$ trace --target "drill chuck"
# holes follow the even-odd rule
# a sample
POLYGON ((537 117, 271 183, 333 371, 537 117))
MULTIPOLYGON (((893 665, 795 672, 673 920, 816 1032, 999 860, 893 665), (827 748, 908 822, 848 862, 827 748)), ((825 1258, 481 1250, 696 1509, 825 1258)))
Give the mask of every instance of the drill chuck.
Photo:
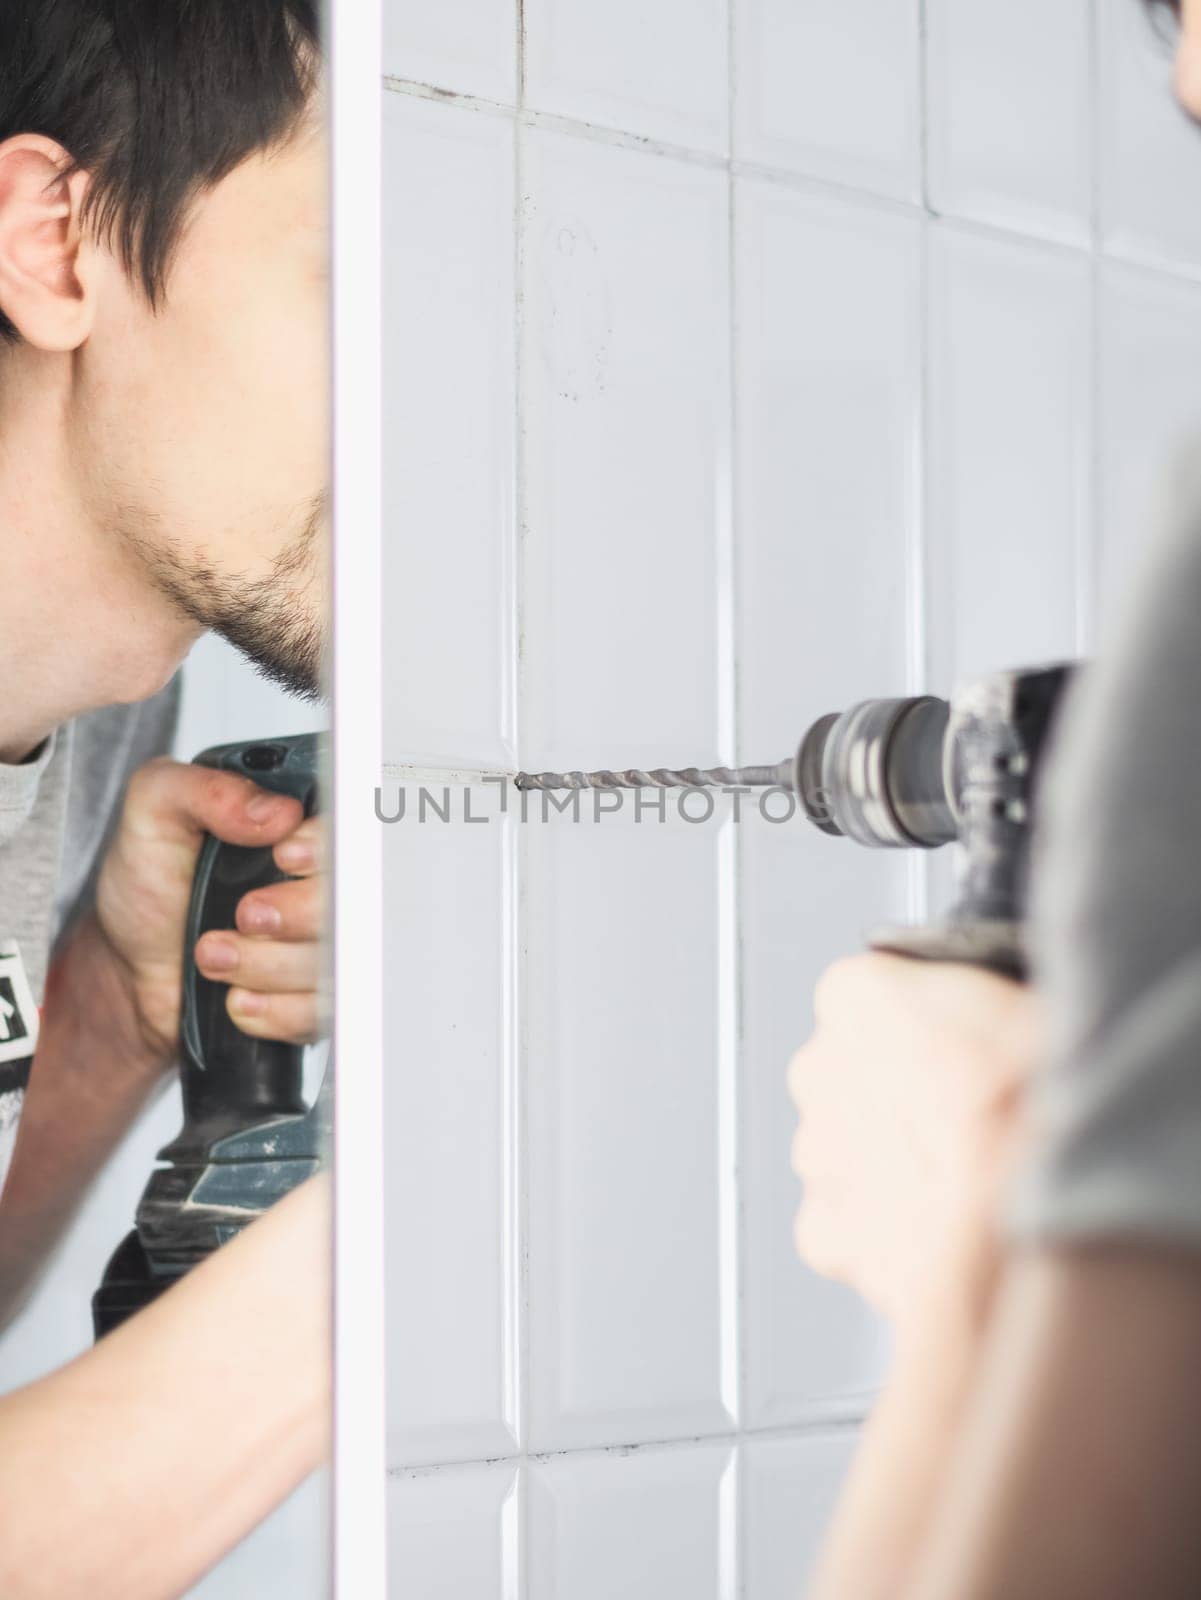
POLYGON ((947 731, 951 709, 946 701, 928 695, 913 698, 868 700, 816 721, 802 739, 793 765, 792 784, 807 818, 825 833, 849 837, 866 846, 935 848, 956 839, 958 831, 947 731))

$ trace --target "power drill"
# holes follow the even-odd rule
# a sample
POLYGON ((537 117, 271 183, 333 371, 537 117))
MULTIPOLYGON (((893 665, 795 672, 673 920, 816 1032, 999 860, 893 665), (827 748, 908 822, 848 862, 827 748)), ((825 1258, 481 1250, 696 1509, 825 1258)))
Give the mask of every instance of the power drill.
POLYGON ((1076 667, 1060 664, 988 675, 966 685, 948 701, 932 696, 869 700, 816 721, 803 736, 794 757, 772 766, 518 774, 518 789, 781 786, 794 792, 805 817, 822 831, 877 848, 960 846, 956 901, 945 920, 931 926, 883 928, 871 939, 874 947, 923 958, 970 962, 1019 979, 1028 971, 1024 935, 1032 810, 1049 733, 1076 667))
MULTIPOLYGON (((194 949, 204 931, 234 928, 236 907, 246 893, 284 881, 269 848, 236 847, 208 836, 202 846, 194 878, 185 934, 180 1071, 184 1118, 180 1134, 163 1149, 138 1206, 135 1226, 113 1254, 93 1299, 93 1324, 98 1339, 142 1307, 320 1168, 331 1144, 332 1067, 310 1108, 303 1094, 303 1047, 248 1037, 231 1022, 225 1007, 226 985, 206 980, 195 966, 194 949)), ((316 811, 320 740, 313 734, 210 748, 195 758, 198 764, 247 776, 260 786, 300 799, 307 817, 316 811)))

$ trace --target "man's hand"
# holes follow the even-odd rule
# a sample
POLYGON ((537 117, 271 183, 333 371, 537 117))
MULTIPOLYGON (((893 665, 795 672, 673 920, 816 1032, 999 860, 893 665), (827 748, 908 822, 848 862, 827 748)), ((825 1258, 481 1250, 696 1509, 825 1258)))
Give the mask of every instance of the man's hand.
POLYGON ((1040 1031, 1036 1000, 1025 987, 971 967, 866 953, 837 963, 825 973, 816 991, 816 1032, 792 1060, 788 1083, 801 1120, 793 1145, 793 1166, 805 1189, 795 1228, 798 1251, 816 1271, 848 1283, 883 1313, 901 1322, 934 1290, 957 1298, 956 1313, 973 1319, 991 1290, 996 1267, 994 1216, 1025 1082, 1037 1057, 1040 1031))
POLYGON ((321 1026, 319 999, 323 892, 318 819, 303 820, 300 802, 259 788, 240 776, 162 758, 142 767, 130 783, 118 833, 103 867, 97 892, 97 922, 126 975, 142 1033, 151 1055, 165 1064, 175 1049, 179 1029, 185 922, 196 862, 206 832, 237 846, 274 846, 277 866, 297 880, 247 894, 238 907, 236 932, 207 934, 197 943, 196 963, 207 978, 231 984, 228 1001, 231 1018, 248 1034, 299 1043, 316 1038, 321 1026))

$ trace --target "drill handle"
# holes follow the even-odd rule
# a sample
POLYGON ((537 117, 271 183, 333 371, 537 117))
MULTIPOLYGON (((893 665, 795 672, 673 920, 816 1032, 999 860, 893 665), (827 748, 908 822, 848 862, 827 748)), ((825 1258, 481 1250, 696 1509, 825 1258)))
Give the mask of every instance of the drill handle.
POLYGON ((924 926, 901 926, 878 929, 870 941, 872 949, 924 960, 963 963, 978 966, 1015 980, 1024 981, 1028 975, 1028 964, 1021 923, 1011 920, 989 919, 955 919, 924 926))
MULTIPOLYGON (((274 1117, 303 1114, 307 1108, 302 1094, 303 1047, 250 1037, 234 1024, 225 1008, 228 985, 210 980, 195 967, 195 944, 206 931, 234 929, 238 903, 249 891, 274 885, 288 878, 275 864, 271 848, 237 847, 207 836, 196 867, 186 927, 181 1024, 181 1074, 185 1111, 184 1145, 206 1146, 211 1140, 274 1117)), ((308 816, 316 810, 317 737, 306 735, 275 741, 230 745, 207 750, 196 758, 197 763, 247 776, 261 786, 300 799, 308 816)))

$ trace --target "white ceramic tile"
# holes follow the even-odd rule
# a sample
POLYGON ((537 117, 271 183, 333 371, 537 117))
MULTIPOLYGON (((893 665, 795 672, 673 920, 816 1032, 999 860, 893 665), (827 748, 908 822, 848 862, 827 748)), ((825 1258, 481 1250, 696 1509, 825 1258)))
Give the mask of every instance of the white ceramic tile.
POLYGON ((728 135, 728 0, 605 0, 525 0, 523 12, 526 56, 525 102, 528 107, 707 151, 725 152, 728 135))
MULTIPOLYGON (((408 786, 404 819, 385 827, 385 948, 389 1058, 386 1085, 387 1144, 386 1231, 389 1465, 500 1455, 513 1447, 516 1407, 514 1194, 510 960, 512 943, 511 826, 498 815, 498 791, 430 786, 427 792, 454 820, 444 823, 429 805, 421 822, 420 786, 408 786), (480 823, 463 821, 466 800, 480 823)), ((384 783, 381 810, 386 817, 399 812, 397 785, 384 783)))
POLYGON ((920 191, 919 8, 916 0, 803 0, 735 0, 735 53, 734 146, 736 156, 897 197, 916 198, 920 191))
POLYGON ((805 1592, 857 1440, 853 1433, 840 1431, 797 1438, 753 1441, 744 1451, 746 1521, 744 1532, 747 1600, 797 1600, 805 1592))
MULTIPOLYGON (((771 185, 743 181, 736 194, 738 325, 737 499, 741 756, 751 762, 777 761, 788 755, 814 717, 870 697, 907 691, 907 561, 914 543, 920 407, 920 242, 915 224, 854 205, 806 199, 771 185)), ((885 1345, 880 1327, 849 1292, 817 1279, 796 1261, 791 1224, 801 1194, 788 1165, 795 1118, 784 1086, 787 1060, 809 1029, 812 986, 828 962, 861 946, 871 927, 905 915, 906 863, 900 855, 868 852, 816 833, 798 818, 776 825, 751 812, 740 830, 743 891, 743 1160, 746 1405, 751 1425, 776 1425, 823 1408, 855 1409, 879 1380, 885 1345)))
POLYGON ((514 404, 514 155, 511 123, 457 106, 385 95, 385 298, 384 751, 386 760, 473 768, 511 764, 513 676, 514 404))
POLYGON ((797 817, 787 824, 767 822, 753 810, 742 825, 742 1203, 743 1207, 745 1416, 750 1426, 777 1426, 812 1415, 862 1415, 885 1372, 890 1344, 885 1326, 847 1289, 816 1276, 799 1262, 793 1245, 793 1222, 803 1194, 790 1169, 790 1149, 797 1119, 785 1085, 788 1060, 812 1030, 812 992, 818 975, 833 960, 862 948, 874 927, 905 920, 907 865, 901 853, 863 850, 848 841, 822 836, 797 817))
POLYGON ((512 105, 516 97, 518 17, 516 0, 409 0, 384 0, 383 64, 386 75, 512 105))
POLYGON ((719 525, 728 513, 728 196, 725 176, 652 155, 596 145, 555 133, 531 133, 526 160, 525 357, 527 507, 524 766, 700 762, 716 756, 717 633, 716 552, 719 525))
POLYGON ((538 1450, 696 1435, 729 1426, 721 1395, 733 1388, 734 1349, 722 1335, 723 1225, 733 1226, 722 1196, 722 986, 733 978, 722 966, 718 927, 722 826, 641 817, 630 805, 598 824, 568 818, 528 824, 528 1016, 530 1449, 538 1450))
POLYGON ((1160 504, 1174 455, 1183 448, 1201 448, 1201 288, 1112 266, 1103 271, 1100 303, 1101 371, 1100 443, 1101 505, 1100 617, 1102 625, 1120 599, 1128 576, 1141 551, 1156 536, 1160 522, 1160 504))
POLYGON ((928 568, 931 688, 941 694, 978 672, 1074 656, 1077 647, 1078 599, 1088 574, 1078 572, 1078 555, 1086 551, 1090 516, 1090 286, 1088 262, 1074 255, 941 229, 935 233, 931 263, 931 427, 928 568))
POLYGON ((1091 208, 1090 136, 1092 99, 1091 2, 1086 0, 931 0, 927 6, 928 76, 928 185, 934 209, 1083 243, 1089 236, 1091 208))
POLYGON ((445 1468, 423 1473, 394 1475, 389 1479, 387 1495, 388 1593, 392 1600, 517 1600, 520 1590, 519 1472, 510 1464, 483 1467, 445 1468))
POLYGON ((1100 27, 1100 198, 1103 239, 1109 251, 1136 259, 1182 264, 1197 271, 1201 266, 1201 133, 1176 104, 1171 87, 1172 53, 1165 23, 1150 21, 1143 6, 1130 0, 1098 0, 1100 27))
POLYGON ((734 1600, 731 1580, 735 1514, 731 1451, 720 1444, 707 1446, 561 1458, 531 1469, 529 1516, 530 1600, 667 1600, 734 1600))
POLYGON ((740 179, 736 195, 738 376, 736 512, 742 760, 771 763, 790 754, 812 717, 868 696, 904 693, 906 688, 907 561, 914 539, 920 415, 920 241, 916 224, 857 205, 806 198, 771 184, 740 179))

